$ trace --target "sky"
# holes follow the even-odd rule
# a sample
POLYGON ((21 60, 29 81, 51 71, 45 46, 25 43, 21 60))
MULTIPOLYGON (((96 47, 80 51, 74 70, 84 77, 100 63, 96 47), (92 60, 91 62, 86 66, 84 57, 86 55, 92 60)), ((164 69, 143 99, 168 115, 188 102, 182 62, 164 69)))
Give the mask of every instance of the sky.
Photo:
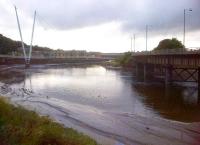
POLYGON ((36 10, 37 13, 33 45, 46 46, 53 49, 76 50, 82 50, 104 52, 125 52, 131 50, 131 37, 135 36, 135 51, 142 51, 146 50, 146 25, 148 25, 148 45, 147 49, 151 50, 157 46, 160 40, 168 38, 176 38, 182 41, 183 39, 183 27, 184 9, 186 9, 186 47, 195 49, 200 47, 200 0, 131 0, 0 0, 0 34, 15 40, 20 40, 14 7, 15 4, 18 11, 23 38, 26 44, 30 44, 31 35, 34 11, 36 10), (192 11, 188 10, 191 7, 192 11))

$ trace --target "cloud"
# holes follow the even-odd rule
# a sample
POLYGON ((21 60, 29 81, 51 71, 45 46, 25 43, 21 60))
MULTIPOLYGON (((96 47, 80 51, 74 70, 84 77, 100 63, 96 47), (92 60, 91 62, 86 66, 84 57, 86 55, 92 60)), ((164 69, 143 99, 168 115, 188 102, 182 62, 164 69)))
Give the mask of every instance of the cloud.
POLYGON ((152 30, 156 32, 169 30, 174 30, 183 26, 183 8, 192 8, 194 12, 186 13, 186 17, 188 20, 188 26, 190 31, 199 30, 200 28, 200 10, 199 8, 200 4, 200 0, 170 0, 166 1, 156 0, 107 0, 41 0, 30 0, 26 1, 16 0, 11 1, 16 4, 23 12, 28 13, 31 17, 35 8, 38 12, 39 20, 44 27, 52 27, 63 30, 77 28, 86 27, 114 21, 121 22, 122 30, 127 31, 140 31, 144 30, 146 24, 152 25, 152 30))

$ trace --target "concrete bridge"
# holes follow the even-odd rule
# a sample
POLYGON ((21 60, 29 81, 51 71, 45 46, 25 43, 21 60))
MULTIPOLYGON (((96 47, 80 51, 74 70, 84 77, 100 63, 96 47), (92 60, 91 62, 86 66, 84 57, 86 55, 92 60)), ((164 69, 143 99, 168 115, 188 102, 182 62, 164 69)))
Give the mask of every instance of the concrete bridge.
POLYGON ((164 80, 165 84, 169 84, 173 82, 197 82, 199 95, 200 97, 200 51, 196 50, 186 51, 188 50, 180 49, 174 49, 170 50, 145 52, 133 53, 133 58, 132 60, 135 67, 135 72, 138 79, 145 81, 151 80, 153 78, 160 78, 164 80))

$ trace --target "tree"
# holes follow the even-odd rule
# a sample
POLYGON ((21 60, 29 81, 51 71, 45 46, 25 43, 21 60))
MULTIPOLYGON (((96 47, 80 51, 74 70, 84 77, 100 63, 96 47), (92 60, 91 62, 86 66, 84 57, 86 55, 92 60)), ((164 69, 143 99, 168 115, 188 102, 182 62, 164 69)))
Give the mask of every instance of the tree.
POLYGON ((4 37, 1 33, 0 36, 0 54, 8 54, 14 51, 17 51, 17 48, 21 46, 21 43, 18 41, 14 41, 6 37, 4 37))
POLYGON ((184 50, 185 46, 181 43, 182 42, 176 39, 177 38, 173 38, 171 39, 165 39, 159 42, 158 46, 153 50, 157 50, 170 49, 174 49, 183 48, 184 50))
MULTIPOLYGON (((2 35, 1 33, 0 36, 0 54, 12 54, 10 53, 19 51, 22 52, 22 49, 19 50, 18 48, 22 47, 21 44, 21 42, 19 41, 15 41, 2 35)), ((34 46, 33 47, 33 51, 42 51, 40 52, 44 51, 42 52, 47 51, 54 51, 51 49, 46 47, 34 46)), ((30 46, 25 43, 24 42, 25 48, 29 48, 30 46)))
POLYGON ((117 62, 122 66, 128 65, 128 64, 130 61, 132 57, 132 53, 130 52, 125 52, 122 56, 117 59, 117 62))

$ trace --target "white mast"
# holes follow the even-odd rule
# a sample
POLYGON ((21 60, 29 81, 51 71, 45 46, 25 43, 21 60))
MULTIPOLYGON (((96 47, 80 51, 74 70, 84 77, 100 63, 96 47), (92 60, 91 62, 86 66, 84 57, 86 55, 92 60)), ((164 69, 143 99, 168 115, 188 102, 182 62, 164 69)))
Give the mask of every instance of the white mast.
POLYGON ((32 51, 32 45, 34 33, 35 22, 36 16, 36 12, 35 10, 34 17, 32 30, 31 41, 29 53, 29 55, 28 63, 30 64, 31 57, 32 51))
POLYGON ((22 35, 21 29, 18 16, 16 5, 15 7, 14 5, 15 9, 16 15, 18 26, 19 31, 22 45, 24 55, 25 63, 26 66, 29 66, 31 58, 32 50, 32 45, 34 33, 35 22, 36 16, 36 12, 35 10, 33 24, 32 30, 31 41, 30 46, 29 53, 30 54, 26 54, 26 50, 25 49, 23 40, 22 35), (28 57, 26 56, 28 55, 28 57))
POLYGON ((19 31, 22 45, 22 47, 24 55, 25 63, 27 63, 27 59, 26 52, 24 46, 23 40, 22 36, 21 29, 18 16, 16 5, 15 7, 14 5, 15 9, 16 15, 18 26, 19 31))

